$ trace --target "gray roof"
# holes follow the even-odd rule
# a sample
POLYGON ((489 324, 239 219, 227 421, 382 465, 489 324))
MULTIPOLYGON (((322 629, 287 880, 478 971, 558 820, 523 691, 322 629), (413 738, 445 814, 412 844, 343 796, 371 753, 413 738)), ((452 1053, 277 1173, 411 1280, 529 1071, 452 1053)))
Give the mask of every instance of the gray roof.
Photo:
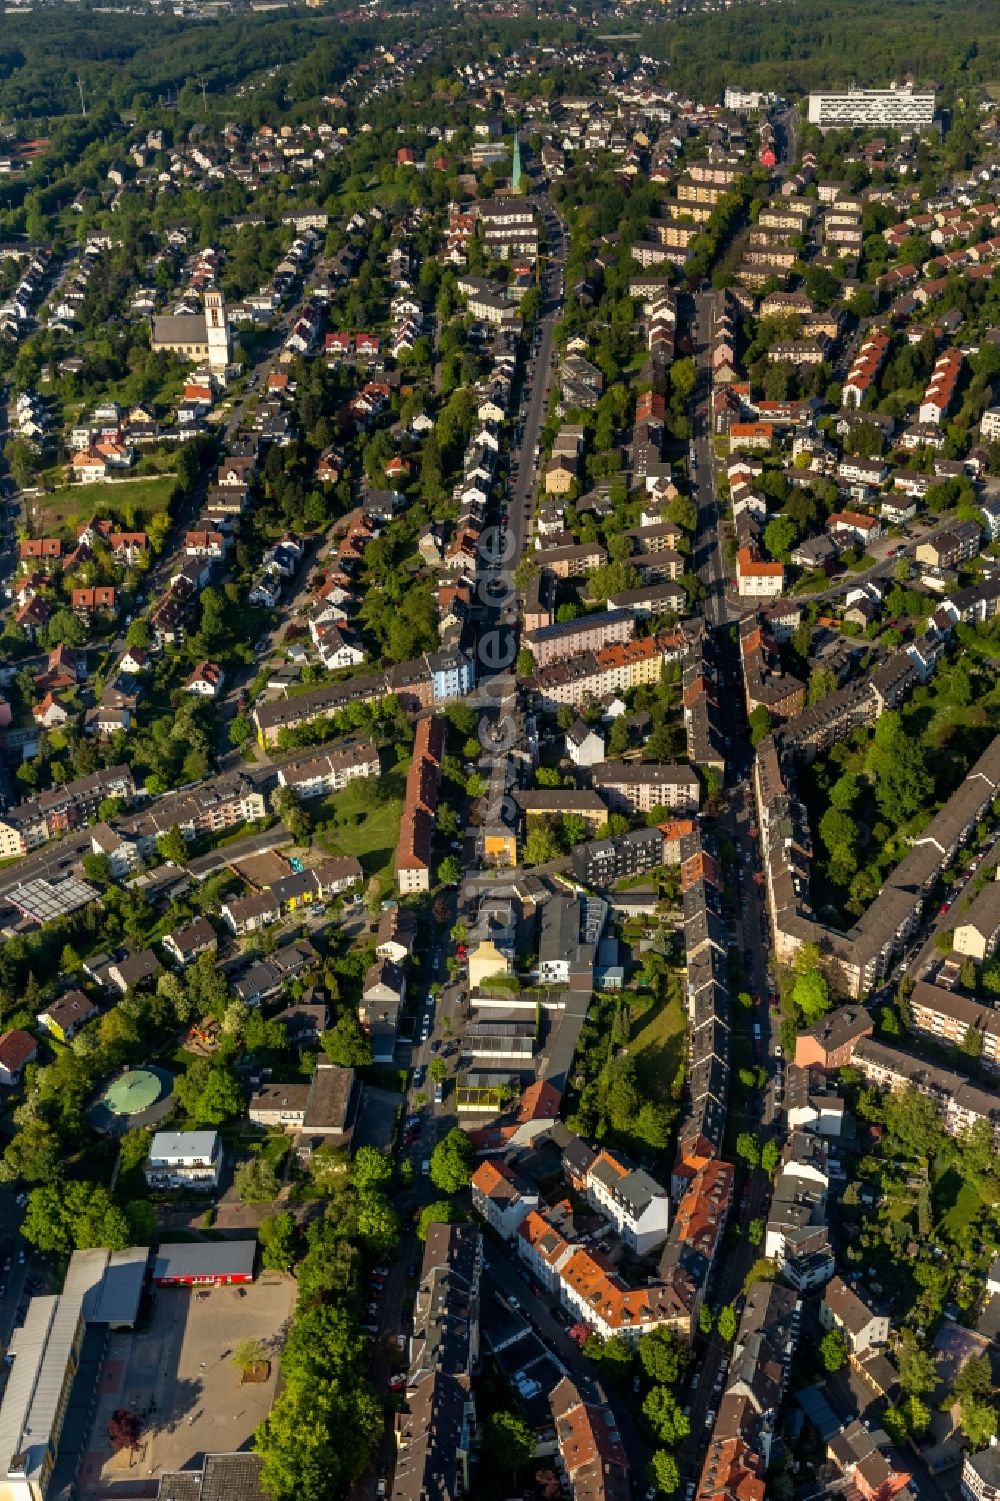
POLYGON ((256 1240, 229 1240, 212 1243, 162 1244, 155 1258, 153 1273, 154 1279, 203 1278, 232 1275, 252 1275, 256 1250, 256 1240))
POLYGON ((61 1411, 68 1370, 78 1344, 78 1333, 82 1323, 83 1299, 78 1296, 46 1296, 31 1299, 23 1325, 16 1338, 16 1357, 0 1406, 0 1477, 6 1478, 15 1456, 19 1456, 25 1479, 40 1485, 61 1411))
POLYGON ((157 1501, 272 1501, 270 1493, 265 1491, 261 1483, 262 1458, 250 1452, 206 1454, 200 1470, 166 1472, 160 1478, 157 1501))
POLYGON ((207 344, 207 328, 205 314, 166 314, 153 317, 153 343, 190 344, 207 344))
POLYGON ((219 1139, 217 1131, 158 1131, 152 1138, 149 1153, 150 1158, 163 1159, 194 1157, 212 1158, 217 1148, 219 1139))
POLYGON ((137 1246, 116 1252, 98 1248, 73 1252, 70 1260, 63 1291, 65 1295, 82 1296, 84 1319, 89 1324, 106 1324, 114 1327, 133 1326, 137 1319, 149 1254, 147 1247, 137 1246))

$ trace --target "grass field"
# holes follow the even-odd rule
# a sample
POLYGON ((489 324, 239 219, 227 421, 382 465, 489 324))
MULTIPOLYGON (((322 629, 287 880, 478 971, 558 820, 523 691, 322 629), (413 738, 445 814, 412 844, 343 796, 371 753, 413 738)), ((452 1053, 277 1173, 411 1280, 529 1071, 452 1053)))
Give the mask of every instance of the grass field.
POLYGON ((358 857, 367 878, 391 870, 398 838, 403 804, 401 797, 394 797, 372 808, 365 802, 364 781, 354 781, 342 792, 325 799, 318 813, 318 818, 325 826, 316 836, 321 847, 331 853, 358 857))
POLYGON ((974 1225, 983 1213, 983 1202, 980 1194, 973 1184, 963 1181, 956 1170, 948 1164, 941 1176, 937 1176, 938 1162, 932 1167, 933 1197, 935 1213, 940 1230, 956 1244, 961 1245, 966 1243, 974 1225))
POLYGON ((633 1023, 629 1044, 629 1055, 634 1059, 639 1083, 643 1094, 666 1103, 671 1097, 671 1091, 684 1060, 686 1048, 686 1031, 683 1005, 680 995, 671 991, 665 1001, 658 1002, 633 1023))
POLYGON ((172 475, 150 476, 133 481, 62 486, 48 495, 40 496, 28 502, 35 535, 50 535, 79 521, 89 521, 94 515, 123 520, 127 511, 130 515, 141 510, 147 518, 150 514, 165 510, 177 478, 172 475))

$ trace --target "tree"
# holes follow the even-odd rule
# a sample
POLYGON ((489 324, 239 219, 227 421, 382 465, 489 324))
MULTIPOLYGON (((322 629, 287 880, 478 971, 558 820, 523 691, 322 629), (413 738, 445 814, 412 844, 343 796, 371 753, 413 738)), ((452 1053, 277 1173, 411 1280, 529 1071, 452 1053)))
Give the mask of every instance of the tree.
POLYGON ((524 842, 524 864, 529 865, 541 865, 558 858, 561 853, 560 843, 554 831, 544 825, 539 825, 529 830, 524 842))
POLYGON ((321 1034, 320 1041, 329 1062, 337 1066, 358 1068, 372 1064, 373 1056, 370 1039, 362 1029, 355 1013, 347 1010, 337 1021, 332 1028, 321 1034))
POLYGON ((454 854, 449 854, 440 861, 438 868, 438 878, 441 883, 448 886, 457 886, 462 878, 462 868, 460 862, 454 854))
POLYGON ((678 1490, 680 1483, 680 1470, 676 1458, 666 1449, 659 1449, 654 1452, 651 1461, 651 1471, 657 1488, 666 1495, 672 1495, 678 1490))
POLYGON ((735 1310, 732 1304, 726 1304, 720 1309, 717 1322, 717 1329, 720 1337, 728 1343, 735 1338, 737 1327, 737 1320, 735 1310))
POLYGON ((125 1207, 125 1211, 131 1243, 149 1242, 157 1232, 157 1222, 155 1209, 147 1199, 131 1200, 125 1207))
POLYGON ((278 788, 272 797, 272 806, 277 813, 288 832, 297 843, 308 843, 312 829, 312 818, 293 788, 287 786, 278 788))
POLYGON ((484 1456, 496 1470, 513 1477, 530 1462, 535 1452, 535 1436, 525 1419, 516 1413, 501 1411, 490 1415, 485 1426, 484 1443, 484 1456))
POLYGON ((266 1269, 286 1272, 290 1271, 295 1262, 299 1238, 298 1226, 292 1213, 286 1210, 277 1215, 265 1217, 259 1228, 258 1236, 262 1249, 262 1264, 266 1269))
POLYGON ((431 1225, 437 1223, 449 1224, 459 1221, 463 1216, 455 1211, 449 1200, 441 1200, 430 1203, 421 1210, 417 1224, 417 1238, 422 1242, 426 1241, 428 1231, 431 1225))
POLYGON ((310 1382, 289 1382, 278 1397, 267 1419, 259 1426, 254 1435, 254 1448, 263 1458, 261 1486, 278 1501, 329 1501, 329 1497, 346 1494, 361 1472, 384 1425, 381 1405, 369 1387, 354 1379, 347 1383, 321 1379, 310 1382))
POLYGON ((837 1371, 846 1363, 848 1356, 848 1350, 846 1341, 840 1329, 835 1328, 828 1331, 821 1340, 819 1344, 819 1353, 824 1369, 831 1374, 837 1371))
POLYGON ((468 1185, 471 1176, 473 1152, 471 1142, 465 1132, 455 1127, 436 1145, 431 1156, 430 1177, 435 1187, 445 1194, 453 1195, 468 1185))
POLYGON ((944 1135, 937 1108, 932 1100, 909 1087, 899 1090, 893 1090, 885 1100, 885 1122, 893 1138, 906 1154, 930 1157, 938 1150, 944 1135))
POLYGON ((792 999, 801 1012, 803 1020, 807 1026, 811 1026, 820 1020, 830 1007, 831 997, 828 983, 820 970, 810 970, 798 975, 792 988, 792 999))
POLYGON ((130 1228, 125 1212, 114 1203, 107 1189, 95 1183, 77 1180, 62 1184, 46 1184, 31 1191, 21 1232, 25 1240, 42 1251, 65 1254, 73 1250, 105 1246, 112 1250, 121 1250, 130 1244, 130 1228))
POLYGON ((109 1444, 113 1452, 135 1449, 138 1444, 141 1432, 141 1423, 138 1413, 131 1409, 117 1408, 112 1413, 106 1429, 109 1444))
POLYGON ((761 1158, 760 1147, 755 1137, 749 1132, 740 1132, 737 1138, 736 1145, 737 1155, 751 1167, 756 1167, 760 1165, 761 1158))
POLYGON ((798 525, 792 518, 786 515, 779 515, 770 521, 764 531, 764 541, 768 554, 774 559, 787 562, 799 538, 800 532, 798 525))
POLYGON ((127 646, 138 650, 147 650, 152 643, 153 633, 150 622, 145 618, 140 616, 133 620, 127 629, 125 638, 127 646))
POLYGON ((110 861, 108 855, 92 852, 88 852, 84 854, 82 862, 84 874, 89 882, 102 887, 110 885, 112 880, 110 861))
POLYGON ((960 1425, 974 1451, 985 1448, 997 1432, 997 1412, 995 1406, 971 1398, 962 1402, 961 1409, 960 1425))
POLYGON ((393 1171, 393 1165, 389 1156, 373 1146, 363 1145, 357 1149, 351 1167, 351 1179, 358 1190, 377 1189, 382 1188, 391 1182, 393 1171))
POLYGON ((903 824, 925 806, 933 791, 933 783, 920 739, 906 728, 899 711, 889 710, 878 719, 872 742, 865 757, 865 768, 871 777, 875 800, 881 812, 895 827, 903 824))
POLYGON ((769 1138, 764 1144, 761 1153, 760 1166, 769 1175, 773 1175, 777 1168, 780 1161, 781 1151, 778 1141, 774 1138, 769 1138))
POLYGON ((242 1379, 264 1366, 267 1361, 267 1356, 263 1344, 259 1339, 247 1336, 240 1340, 234 1349, 231 1358, 231 1363, 239 1373, 242 1379))
POLYGON ((441 1057, 436 1057, 432 1059, 429 1068, 429 1073, 432 1080, 436 1083, 443 1083, 448 1074, 448 1068, 446 1063, 441 1057))
POLYGON ((766 706, 758 704, 751 712, 748 720, 751 733, 751 740, 754 747, 758 746, 770 733, 773 725, 773 720, 766 706))
POLYGON ((527 678, 533 676, 535 669, 535 660, 531 651, 523 646, 517 653, 516 662, 516 672, 518 677, 527 678))
POLYGON ((661 1385, 673 1385, 678 1382, 687 1364, 689 1353, 674 1331, 662 1325, 641 1338, 638 1347, 639 1359, 645 1373, 652 1381, 661 1385))
POLYGON ((706 1336, 711 1334, 714 1326, 714 1317, 712 1311, 706 1303, 702 1303, 699 1312, 699 1331, 706 1336))
POLYGON ((685 357, 675 361, 670 370, 671 392, 681 403, 686 402, 694 391, 697 380, 697 369, 694 359, 690 357, 685 357))
POLYGON ((237 713, 230 722, 228 737, 231 745, 238 748, 247 743, 250 739, 253 733, 251 720, 246 713, 237 713))
POLYGON ((939 1381, 937 1368, 931 1355, 913 1342, 908 1342, 901 1348, 899 1360, 899 1375, 901 1388, 909 1395, 921 1396, 933 1392, 939 1381))
POLYGON ((765 1228, 765 1221, 759 1217, 750 1218, 747 1228, 747 1239, 751 1246, 760 1246, 764 1240, 765 1228))
POLYGON ((953 1399, 960 1403, 989 1396, 993 1391, 993 1381, 989 1357, 984 1355, 970 1357, 956 1375, 953 1386, 953 1399))
POLYGON ((187 845, 179 828, 175 823, 167 832, 157 837, 156 841, 157 849, 164 861, 171 861, 175 864, 184 864, 187 858, 187 845))
POLYGON ((240 1165, 234 1176, 234 1186, 241 1201, 248 1204, 273 1202, 277 1197, 280 1190, 280 1183, 275 1168, 268 1159, 261 1154, 256 1154, 240 1165))
POLYGON ((646 1396, 643 1403, 643 1414, 656 1437, 665 1443, 674 1446, 690 1433, 690 1423, 668 1387, 664 1386, 654 1386, 646 1396))
POLYGON ((358 1236, 374 1254, 381 1255, 394 1249, 399 1241, 399 1222, 393 1207, 383 1193, 375 1190, 366 1190, 358 1194, 356 1209, 356 1223, 358 1236))

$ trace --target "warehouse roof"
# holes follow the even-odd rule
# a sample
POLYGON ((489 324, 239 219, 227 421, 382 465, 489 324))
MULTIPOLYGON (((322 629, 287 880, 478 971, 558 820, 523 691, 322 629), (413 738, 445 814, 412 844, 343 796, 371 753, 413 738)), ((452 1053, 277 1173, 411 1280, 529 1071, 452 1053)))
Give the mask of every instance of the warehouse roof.
POLYGON ((203 1278, 252 1275, 256 1250, 256 1240, 235 1240, 210 1243, 162 1244, 155 1258, 153 1275, 156 1280, 171 1280, 181 1278, 203 1278))

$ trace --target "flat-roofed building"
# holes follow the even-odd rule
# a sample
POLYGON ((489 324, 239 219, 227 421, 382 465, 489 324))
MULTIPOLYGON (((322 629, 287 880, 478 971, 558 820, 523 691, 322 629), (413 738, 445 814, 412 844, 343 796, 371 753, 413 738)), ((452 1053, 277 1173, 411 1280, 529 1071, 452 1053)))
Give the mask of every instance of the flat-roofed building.
POLYGON ((82 1295, 37 1297, 30 1300, 25 1320, 12 1345, 15 1355, 0 1408, 0 1495, 7 1501, 42 1501, 52 1476, 72 1386, 79 1365, 86 1328, 82 1295))
POLYGON ((808 95, 808 121, 822 130, 849 128, 886 128, 904 132, 917 132, 930 128, 934 122, 935 96, 933 91, 918 91, 909 86, 884 89, 851 89, 845 92, 819 92, 808 95))
POLYGON ((256 1240, 245 1239, 193 1244, 163 1244, 155 1258, 153 1270, 153 1279, 158 1287, 221 1285, 253 1282, 256 1240))
POLYGON ((159 1188, 186 1188, 204 1191, 217 1187, 222 1163, 221 1139, 216 1131, 197 1131, 185 1132, 161 1131, 154 1134, 144 1168, 144 1175, 149 1186, 159 1188))

